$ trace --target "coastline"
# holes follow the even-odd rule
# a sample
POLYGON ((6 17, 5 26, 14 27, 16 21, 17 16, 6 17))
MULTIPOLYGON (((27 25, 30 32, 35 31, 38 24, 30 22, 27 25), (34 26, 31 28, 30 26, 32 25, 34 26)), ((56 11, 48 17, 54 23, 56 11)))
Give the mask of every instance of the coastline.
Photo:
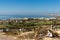
POLYGON ((18 15, 0 15, 0 20, 4 20, 11 19, 19 19, 30 18, 54 18, 51 16, 42 16, 44 15, 38 16, 31 16, 30 14, 30 16, 18 15))

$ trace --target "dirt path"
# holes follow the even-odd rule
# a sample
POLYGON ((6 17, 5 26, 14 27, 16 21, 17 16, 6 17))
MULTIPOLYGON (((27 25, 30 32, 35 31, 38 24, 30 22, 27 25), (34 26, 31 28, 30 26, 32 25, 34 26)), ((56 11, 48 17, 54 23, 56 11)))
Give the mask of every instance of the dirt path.
MULTIPOLYGON (((8 35, 3 35, 6 33, 0 33, 0 40, 22 40, 20 39, 16 36, 8 35)), ((28 35, 30 33, 34 33, 34 31, 29 31, 31 32, 25 32, 20 34, 20 36, 28 35)), ((33 40, 35 39, 30 39, 33 40)), ((26 40, 28 40, 27 38, 26 40)))
POLYGON ((31 32, 24 32, 20 34, 20 36, 29 35, 27 34, 34 33, 34 31, 29 31, 31 32))
POLYGON ((43 40, 60 40, 60 38, 52 38, 47 37, 43 38, 43 40))

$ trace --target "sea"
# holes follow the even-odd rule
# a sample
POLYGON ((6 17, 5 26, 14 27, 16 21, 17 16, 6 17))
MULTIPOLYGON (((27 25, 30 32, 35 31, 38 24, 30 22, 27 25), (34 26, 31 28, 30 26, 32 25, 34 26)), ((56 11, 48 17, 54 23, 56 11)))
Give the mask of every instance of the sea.
POLYGON ((24 15, 26 16, 22 15, 0 15, 0 20, 12 19, 19 18, 39 18, 43 17, 44 18, 50 18, 52 16, 46 16, 42 15, 38 16, 34 15, 33 16, 29 15, 31 16, 27 15, 28 16, 24 15))

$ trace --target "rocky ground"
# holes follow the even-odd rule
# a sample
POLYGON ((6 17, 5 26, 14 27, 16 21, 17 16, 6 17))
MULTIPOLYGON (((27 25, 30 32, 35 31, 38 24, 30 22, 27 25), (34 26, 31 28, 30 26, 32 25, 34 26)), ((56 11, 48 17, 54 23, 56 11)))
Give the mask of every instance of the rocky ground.
MULTIPOLYGON (((36 40, 34 39, 34 35, 32 33, 35 33, 32 31, 31 32, 24 32, 24 33, 22 33, 20 35, 14 36, 13 35, 5 35, 5 33, 0 33, 0 40, 36 40), (32 37, 30 37, 31 35, 32 37), (31 34, 32 34, 32 35, 31 34), (30 38, 31 38, 31 39, 30 38)), ((60 40, 60 37, 58 38, 58 37, 55 37, 55 38, 45 37, 43 39, 39 39, 39 40, 60 40)))
POLYGON ((17 34, 17 36, 9 35, 5 35, 5 33, 0 33, 0 40, 34 40, 36 39, 32 39, 28 38, 28 35, 34 32, 26 32, 24 33, 20 33, 22 34, 18 36, 17 34))

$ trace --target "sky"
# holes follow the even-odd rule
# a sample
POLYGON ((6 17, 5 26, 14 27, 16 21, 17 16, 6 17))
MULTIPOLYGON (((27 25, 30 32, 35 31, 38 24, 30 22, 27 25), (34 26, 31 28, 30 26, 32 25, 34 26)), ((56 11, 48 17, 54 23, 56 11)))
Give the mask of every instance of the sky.
POLYGON ((0 0, 0 15, 45 15, 53 13, 53 14, 58 13, 60 13, 60 0, 0 0))

